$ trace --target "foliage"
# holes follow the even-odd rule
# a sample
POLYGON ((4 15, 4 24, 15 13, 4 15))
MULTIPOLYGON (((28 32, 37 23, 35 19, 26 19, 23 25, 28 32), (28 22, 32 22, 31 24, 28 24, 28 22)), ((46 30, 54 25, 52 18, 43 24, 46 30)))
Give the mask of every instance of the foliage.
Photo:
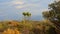
POLYGON ((24 21, 27 20, 29 20, 31 15, 31 13, 29 12, 24 12, 22 13, 24 17, 24 21))
POLYGON ((25 16, 29 16, 27 17, 31 16, 31 13, 27 12, 26 12, 21 13, 25 16))
POLYGON ((52 22, 53 24, 54 22, 55 27, 54 28, 59 31, 60 31, 60 1, 56 2, 56 1, 53 3, 49 4, 49 11, 43 12, 44 19, 45 18, 46 18, 52 22))
POLYGON ((49 5, 50 10, 45 12, 43 12, 43 15, 44 17, 49 19, 49 20, 53 22, 57 21, 55 22, 60 22, 60 1, 58 2, 56 2, 49 5))
MULTIPOLYGON (((12 24, 9 23, 10 21, 6 23, 6 22, 3 23, 4 25, 3 31, 2 30, 3 34, 5 34, 6 33, 6 34, 10 34, 10 32, 12 32, 12 34, 14 34, 15 31, 21 33, 21 34, 24 34, 27 33, 27 34, 36 34, 36 33, 41 33, 42 34, 42 32, 44 32, 47 33, 48 32, 47 30, 49 30, 50 27, 50 25, 51 24, 49 20, 37 21, 37 22, 36 21, 30 21, 30 22, 29 21, 26 21, 26 23, 22 22, 21 20, 20 22, 16 22, 16 21, 11 21, 14 22, 14 23, 12 23, 14 25, 15 22, 16 24, 19 23, 19 25, 18 26, 8 26, 12 24), (43 27, 43 26, 45 26, 43 27), (45 28, 44 28, 45 27, 45 28), (5 29, 4 29, 5 28, 5 29), (46 32, 45 31, 46 31, 46 32), (8 32, 8 33, 7 33, 8 32)), ((1 24, 2 24, 2 23, 1 24)))
POLYGON ((3 34, 22 34, 16 29, 12 29, 8 28, 7 30, 4 30, 3 34))

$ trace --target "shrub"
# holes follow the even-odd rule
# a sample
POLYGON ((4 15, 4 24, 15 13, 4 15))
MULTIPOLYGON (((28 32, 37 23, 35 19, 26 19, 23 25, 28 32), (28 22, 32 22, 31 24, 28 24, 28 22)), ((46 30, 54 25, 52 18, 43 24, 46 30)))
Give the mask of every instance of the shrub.
POLYGON ((8 28, 7 30, 4 30, 3 34, 22 34, 16 29, 12 29, 8 28))

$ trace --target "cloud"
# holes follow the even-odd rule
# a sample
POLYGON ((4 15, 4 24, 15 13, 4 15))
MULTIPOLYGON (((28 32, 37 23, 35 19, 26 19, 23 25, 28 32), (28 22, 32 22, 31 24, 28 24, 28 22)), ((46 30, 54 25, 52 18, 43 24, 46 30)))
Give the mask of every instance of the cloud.
POLYGON ((4 5, 11 6, 18 5, 22 5, 26 2, 22 1, 16 0, 12 0, 8 2, 0 2, 0 5, 4 5))
POLYGON ((24 5, 19 5, 15 6, 15 8, 20 9, 30 7, 38 7, 38 5, 34 4, 26 4, 24 5))
POLYGON ((20 1, 13 1, 13 4, 20 4, 21 5, 25 3, 21 1, 20 1))

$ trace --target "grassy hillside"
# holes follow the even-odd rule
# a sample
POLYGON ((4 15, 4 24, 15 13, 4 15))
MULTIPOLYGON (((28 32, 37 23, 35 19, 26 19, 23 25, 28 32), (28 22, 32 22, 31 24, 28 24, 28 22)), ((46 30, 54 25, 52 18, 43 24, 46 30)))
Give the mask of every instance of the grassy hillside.
MULTIPOLYGON (((49 20, 42 20, 42 21, 27 21, 26 19, 25 21, 15 21, 15 20, 10 20, 10 21, 0 21, 0 32, 1 32, 1 34, 3 33, 4 34, 6 33, 6 34, 10 34, 11 33, 14 34, 15 33, 15 30, 17 31, 17 34, 36 34, 37 33, 37 34, 48 34, 51 33, 49 30, 50 30, 50 28, 52 27, 52 30, 55 30, 53 29, 54 25, 49 20), (9 33, 7 33, 8 31, 9 33), (9 31, 10 31, 10 32, 9 31), (12 33, 13 32, 13 33, 12 33)), ((55 33, 54 31, 53 33, 55 33)))

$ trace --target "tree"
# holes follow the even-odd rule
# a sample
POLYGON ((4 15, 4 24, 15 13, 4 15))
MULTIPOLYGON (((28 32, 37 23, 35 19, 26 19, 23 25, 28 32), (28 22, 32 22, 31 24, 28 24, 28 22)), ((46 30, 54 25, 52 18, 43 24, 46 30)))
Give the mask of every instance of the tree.
MULTIPOLYGON (((52 12, 50 9, 49 13, 50 11, 50 14, 54 15, 52 18, 54 21, 59 22, 60 22, 60 1, 58 2, 56 2, 49 5, 51 7, 49 8, 53 10, 52 12), (53 11, 53 14, 52 13, 53 11)), ((50 20, 51 20, 51 19, 50 18, 50 20)))
POLYGON ((43 12, 44 17, 51 19, 52 18, 54 20, 60 20, 60 0, 59 2, 55 2, 49 5, 50 10, 45 12, 43 12), (47 16, 46 17, 46 15, 47 15, 47 16))
POLYGON ((53 3, 49 4, 49 9, 51 10, 44 12, 43 13, 44 18, 50 19, 49 20, 53 23, 55 23, 53 24, 57 27, 54 29, 56 29, 60 30, 60 1, 56 2, 56 1, 53 3))
POLYGON ((30 17, 31 15, 32 14, 28 12, 24 12, 21 14, 23 14, 25 18, 23 19, 27 20, 26 17, 30 17))

